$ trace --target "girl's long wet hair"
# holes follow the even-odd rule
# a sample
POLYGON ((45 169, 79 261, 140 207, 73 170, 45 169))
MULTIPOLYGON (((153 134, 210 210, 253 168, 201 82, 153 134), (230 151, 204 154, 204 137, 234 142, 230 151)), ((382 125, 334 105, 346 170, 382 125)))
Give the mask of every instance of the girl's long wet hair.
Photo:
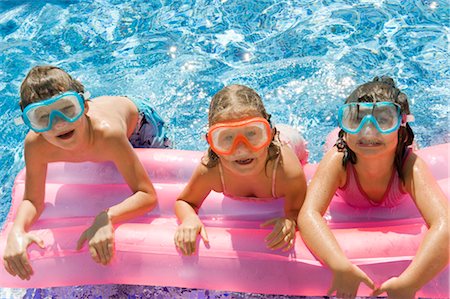
MULTIPOLYGON (((235 115, 238 118, 252 116, 257 112, 268 121, 271 127, 270 114, 267 113, 261 98, 254 90, 246 86, 237 84, 225 87, 214 95, 210 104, 208 117, 209 127, 220 121, 235 115)), ((276 158, 280 153, 280 145, 277 132, 275 131, 274 137, 269 145, 268 151, 269 151, 267 162, 276 158)), ((209 146, 207 155, 202 158, 202 164, 209 168, 215 167, 219 161, 218 155, 209 146)))
MULTIPOLYGON (((345 103, 362 102, 382 102, 393 102, 399 104, 401 108, 401 114, 410 114, 410 111, 407 96, 396 87, 393 79, 389 77, 383 76, 381 77, 376 77, 370 82, 361 85, 354 91, 350 94, 345 103)), ((407 122, 405 126, 401 126, 398 130, 398 142, 395 153, 394 163, 399 176, 402 180, 404 179, 402 170, 403 160, 407 147, 413 143, 414 137, 414 133, 407 122)), ((346 133, 341 129, 338 134, 338 138, 335 145, 339 151, 344 153, 342 164, 345 168, 349 160, 354 165, 357 161, 356 154, 350 149, 344 139, 346 133)))
POLYGON ((31 69, 22 83, 20 90, 20 95, 21 99, 19 104, 22 110, 23 111, 26 106, 32 103, 38 102, 52 97, 62 92, 69 91, 74 91, 83 94, 84 92, 84 86, 78 81, 74 79, 67 73, 63 70, 55 66, 48 65, 46 66, 36 66, 31 69))

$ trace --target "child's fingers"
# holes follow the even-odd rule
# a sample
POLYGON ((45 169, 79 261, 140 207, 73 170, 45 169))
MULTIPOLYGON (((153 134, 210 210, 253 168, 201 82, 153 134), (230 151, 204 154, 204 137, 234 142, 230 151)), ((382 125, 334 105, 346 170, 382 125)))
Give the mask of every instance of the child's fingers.
POLYGON ((21 259, 14 259, 10 261, 12 262, 11 263, 12 267, 14 270, 22 280, 29 279, 29 275, 27 273, 20 260, 21 259))
POLYGON ((105 241, 102 246, 103 247, 103 251, 105 258, 105 264, 108 264, 110 261, 112 257, 112 241, 109 239, 105 241))
POLYGON ((13 270, 9 264, 9 263, 5 258, 4 260, 4 267, 7 272, 11 275, 14 276, 16 276, 16 274, 14 270, 13 270))
POLYGON ((286 238, 285 237, 289 235, 289 233, 285 227, 283 227, 280 229, 276 229, 276 226, 270 235, 266 237, 266 242, 268 242, 268 246, 272 248, 274 246, 280 243, 285 243, 282 241, 286 238))
POLYGON ((107 247, 107 252, 109 257, 108 259, 108 263, 111 260, 114 255, 114 241, 110 241, 112 242, 108 242, 107 247))
POLYGON ((18 276, 22 279, 23 279, 21 275, 20 276, 20 272, 14 261, 15 260, 10 260, 9 263, 9 265, 14 274, 18 276))
POLYGON ((88 246, 89 250, 90 253, 92 258, 95 262, 100 263, 100 258, 99 260, 98 254, 95 248, 91 246, 88 246))
POLYGON ((200 235, 202 239, 204 242, 205 243, 209 243, 208 235, 207 234, 206 230, 204 226, 202 226, 200 231, 200 235))
POLYGON ((177 230, 175 239, 176 247, 180 250, 183 255, 188 255, 187 253, 186 244, 184 240, 184 234, 182 231, 178 230, 177 230))
POLYGON ((272 232, 268 235, 265 237, 265 241, 268 243, 271 243, 274 238, 281 232, 277 230, 272 230, 272 232))
POLYGON ((101 242, 95 246, 99 255, 100 260, 103 265, 106 265, 107 261, 107 255, 105 251, 106 249, 105 242, 101 242))
POLYGON ((22 264, 24 268, 28 274, 30 276, 34 274, 34 273, 30 264, 28 260, 29 259, 24 259, 26 260, 22 260, 22 264))
POLYGON ((174 242, 176 246, 176 248, 182 252, 184 255, 184 251, 182 247, 182 240, 179 232, 177 231, 174 238, 174 242))
POLYGON ((373 290, 377 288, 376 287, 373 281, 361 270, 363 273, 364 274, 362 279, 363 283, 364 283, 373 290))
POLYGON ((185 230, 183 233, 183 244, 185 252, 185 255, 190 255, 191 249, 190 235, 190 231, 189 230, 185 230))
POLYGON ((280 232, 279 234, 275 236, 272 240, 269 241, 267 245, 272 249, 277 249, 284 243, 283 241, 285 236, 280 232))
POLYGON ((286 252, 287 251, 291 250, 294 246, 295 238, 292 238, 292 239, 288 241, 287 246, 282 250, 286 252))
POLYGON ((104 241, 93 246, 95 248, 96 248, 101 264, 105 265, 107 260, 107 256, 105 252, 105 245, 104 241))
POLYGON ((265 239, 265 241, 270 243, 273 240, 278 237, 278 235, 283 233, 284 228, 283 226, 275 225, 272 231, 265 239))
POLYGON ((381 287, 372 292, 371 296, 378 296, 382 294, 386 291, 383 287, 381 287))
POLYGON ((189 255, 193 254, 195 252, 196 248, 196 242, 198 233, 194 230, 190 230, 189 233, 189 237, 188 241, 189 247, 189 255))
POLYGON ((28 258, 26 253, 23 253, 20 258, 21 259, 17 260, 17 263, 25 276, 26 279, 29 280, 32 274, 31 266, 29 265, 28 258))
POLYGON ((31 234, 29 234, 29 237, 32 242, 36 243, 39 247, 43 249, 45 248, 45 244, 44 244, 43 240, 36 236, 31 234))
POLYGON ((271 247, 271 249, 278 250, 278 249, 282 249, 283 251, 287 251, 291 249, 294 243, 291 243, 292 240, 290 236, 285 236, 281 241, 271 247), (292 246, 290 245, 292 244, 292 246))

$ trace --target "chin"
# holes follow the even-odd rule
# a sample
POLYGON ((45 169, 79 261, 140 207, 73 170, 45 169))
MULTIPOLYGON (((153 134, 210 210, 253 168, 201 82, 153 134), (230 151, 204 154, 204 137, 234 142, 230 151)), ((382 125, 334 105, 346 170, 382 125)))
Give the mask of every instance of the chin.
POLYGON ((241 164, 234 162, 232 163, 233 167, 238 174, 241 175, 256 175, 263 171, 265 166, 265 163, 261 163, 259 159, 255 158, 254 158, 252 162, 247 164, 241 164))

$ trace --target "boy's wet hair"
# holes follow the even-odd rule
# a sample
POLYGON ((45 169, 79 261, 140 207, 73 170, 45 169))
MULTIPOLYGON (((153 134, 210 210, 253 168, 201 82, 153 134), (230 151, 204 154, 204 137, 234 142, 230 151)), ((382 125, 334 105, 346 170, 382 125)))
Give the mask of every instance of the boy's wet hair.
MULTIPOLYGON (((401 109, 401 114, 410 114, 410 110, 407 96, 396 87, 393 79, 386 76, 376 77, 370 82, 358 86, 346 99, 345 103, 364 102, 393 102, 399 104, 401 109)), ((395 154, 395 160, 394 162, 399 176, 402 180, 404 179, 402 170, 403 160, 407 147, 413 143, 414 137, 414 133, 407 122, 405 126, 400 126, 398 132, 398 142, 395 154)), ((357 161, 355 153, 349 148, 344 140, 345 132, 341 129, 338 135, 338 139, 335 145, 339 151, 344 153, 343 162, 343 166, 346 167, 348 160, 354 165, 357 161)))
MULTIPOLYGON (((256 112, 262 117, 266 119, 272 127, 270 119, 270 114, 267 113, 261 98, 254 90, 246 86, 237 84, 225 87, 214 95, 211 101, 209 109, 208 120, 210 127, 216 123, 230 118, 235 115, 237 119, 247 117, 254 117, 256 112)), ((209 168, 216 166, 218 162, 218 155, 209 146, 207 156, 202 159, 202 164, 209 168)), ((273 139, 269 146, 269 150, 268 161, 275 159, 280 153, 280 146, 275 137, 276 133, 273 139)))
POLYGON ((52 97, 62 92, 69 91, 74 91, 83 94, 84 92, 84 86, 78 81, 74 79, 67 73, 63 70, 54 66, 34 66, 29 72, 21 85, 20 92, 20 106, 23 111, 27 105, 41 101, 52 97))

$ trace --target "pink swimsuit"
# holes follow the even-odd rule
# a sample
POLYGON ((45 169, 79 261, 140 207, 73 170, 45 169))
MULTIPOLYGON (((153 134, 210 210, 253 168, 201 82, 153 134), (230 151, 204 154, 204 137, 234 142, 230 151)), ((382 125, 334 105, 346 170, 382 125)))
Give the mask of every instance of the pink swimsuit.
MULTIPOLYGON (((347 165, 347 177, 346 184, 341 188, 336 191, 336 195, 344 200, 348 205, 359 208, 369 208, 374 206, 385 207, 394 207, 400 205, 405 199, 409 197, 409 194, 403 191, 401 187, 401 181, 398 175, 397 171, 393 171, 390 181, 381 201, 382 202, 375 202, 369 198, 360 185, 354 166, 350 162, 347 165)), ((411 151, 409 148, 403 158, 403 166, 411 151)))

